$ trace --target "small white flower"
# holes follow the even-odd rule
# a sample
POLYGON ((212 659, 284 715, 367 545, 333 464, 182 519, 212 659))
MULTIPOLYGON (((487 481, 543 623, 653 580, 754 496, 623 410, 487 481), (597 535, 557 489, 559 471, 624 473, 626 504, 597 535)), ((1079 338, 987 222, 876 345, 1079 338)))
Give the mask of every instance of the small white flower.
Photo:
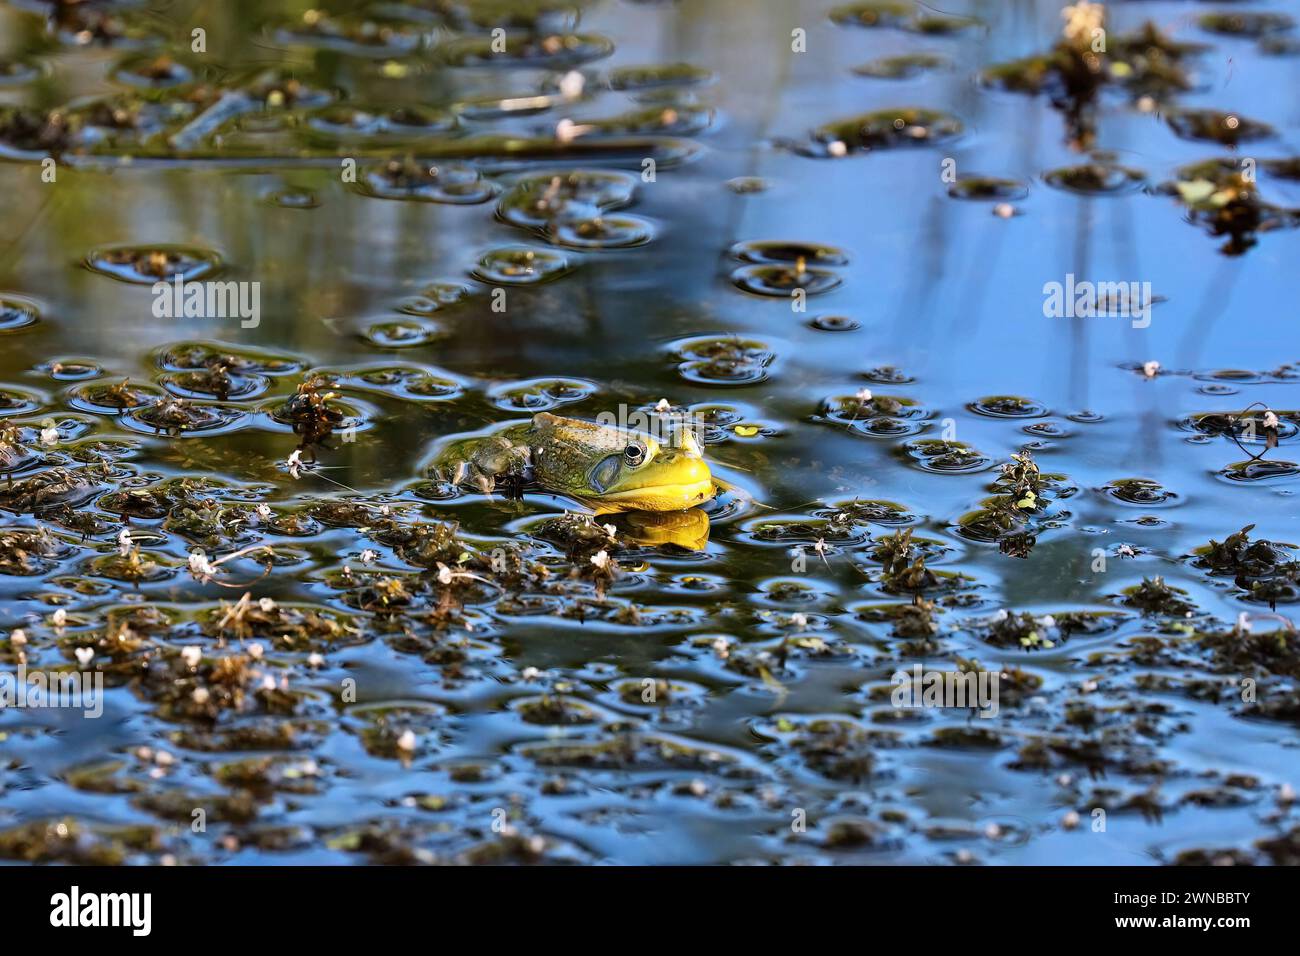
POLYGON ((531 666, 524 669, 521 673, 522 680, 534 680, 541 676, 541 671, 535 667, 531 666))
POLYGON ((274 691, 277 685, 275 679, 272 675, 268 674, 263 676, 261 683, 261 689, 268 691, 274 691))
POLYGON ((264 613, 270 613, 276 609, 276 604, 274 600, 268 597, 259 598, 259 608, 264 613))
POLYGON ((1070 810, 1062 817, 1062 824, 1065 829, 1074 829, 1078 827, 1080 820, 1078 813, 1074 810, 1070 810))
POLYGON ((401 734, 396 742, 396 746, 401 750, 408 753, 414 752, 417 746, 417 739, 415 734, 409 728, 401 734))
POLYGON ((1144 363, 1142 369, 1144 376, 1149 379, 1153 378, 1159 373, 1161 366, 1158 361, 1152 360, 1144 363))
POLYGON ((567 100, 575 100, 580 99, 584 91, 586 79, 580 71, 572 70, 563 75, 559 82, 559 91, 562 97, 567 100))
POLYGON ((1249 633, 1252 629, 1248 612, 1240 612, 1237 617, 1236 630, 1240 633, 1249 633))
POLYGON ((164 750, 157 750, 154 756, 155 763, 161 766, 170 766, 175 762, 175 758, 168 752, 164 750))
POLYGON ((604 570, 608 569, 610 561, 608 552, 603 549, 590 557, 590 563, 599 569, 604 570))
POLYGON ((301 460, 301 450, 295 449, 287 459, 286 464, 288 470, 292 478, 296 479, 300 478, 301 471, 304 466, 301 460))
POLYGON ((1056 626, 1055 617, 1049 614, 1040 619, 1039 623, 1045 628, 1053 628, 1056 626))
POLYGON ((379 556, 377 551, 370 549, 364 549, 360 555, 360 561, 364 564, 369 564, 374 562, 379 556))
POLYGON ((39 434, 39 439, 42 445, 49 447, 58 445, 60 438, 60 433, 52 422, 42 422, 43 426, 39 434))
POLYGON ((95 655, 94 649, 90 647, 79 647, 74 652, 77 659, 82 666, 88 666, 93 659, 95 655))
POLYGON ((53 613, 51 619, 53 626, 57 629, 61 629, 67 626, 67 611, 63 608, 58 608, 53 613))
POLYGON ((726 659, 729 655, 729 642, 723 637, 718 637, 712 642, 711 647, 714 652, 721 658, 726 659))
POLYGON ((319 668, 324 665, 325 661, 322 655, 316 652, 312 652, 308 657, 308 665, 314 668, 319 668))
POLYGON ((672 406, 668 399, 662 397, 655 406, 654 411, 661 414, 672 410, 672 406))
POLYGON ((248 654, 255 660, 260 660, 263 658, 264 648, 262 644, 257 642, 253 642, 248 647, 248 654))
POLYGON ((1280 424, 1277 414, 1271 410, 1267 410, 1263 417, 1263 427, 1269 429, 1278 429, 1280 424))
POLYGON ((611 524, 604 524, 602 527, 606 534, 611 540, 615 540, 617 535, 617 529, 615 525, 611 524))
POLYGON ((1283 803, 1291 803, 1295 801, 1296 797, 1296 792, 1290 783, 1283 783, 1278 794, 1278 800, 1283 803))
POLYGON ((123 557, 128 557, 130 553, 132 545, 132 540, 129 530, 124 528, 120 532, 117 538, 119 554, 123 557))
POLYGON ((380 511, 381 515, 385 516, 389 516, 391 513, 391 508, 388 504, 384 504, 380 506, 380 511))
POLYGON ((869 388, 862 388, 857 392, 855 397, 859 402, 864 404, 867 402, 871 401, 873 396, 869 388))
POLYGON ((15 646, 24 646, 27 642, 27 637, 24 630, 20 629, 16 629, 11 632, 10 639, 10 643, 15 646))
POLYGON ((189 554, 188 565, 192 575, 201 582, 205 583, 213 578, 217 573, 216 567, 211 563, 203 549, 196 548, 189 554))
POLYGON ((1009 616, 1007 609, 999 609, 993 616, 993 621, 999 623, 1007 620, 1009 616))
POLYGON ((266 503, 258 504, 255 510, 257 515, 261 520, 266 521, 271 520, 273 516, 273 511, 266 503))
POLYGON ((570 119, 566 118, 561 120, 556 124, 555 133, 556 140, 561 143, 570 143, 586 133, 590 132, 594 127, 587 124, 577 124, 570 119))
POLYGON ((841 141, 837 140, 827 144, 827 151, 830 156, 836 158, 842 158, 848 155, 848 149, 846 144, 841 141))
POLYGON ((200 705, 206 704, 210 698, 210 693, 206 688, 198 687, 193 690, 191 696, 194 703, 200 705))
POLYGON ((197 645, 188 645, 182 648, 181 653, 182 659, 187 666, 191 668, 195 668, 200 664, 202 657, 202 653, 201 648, 197 645))
POLYGON ((1086 680, 1081 686, 1082 693, 1091 693, 1097 691, 1099 684, 1094 680, 1086 680))
POLYGON ((803 628, 807 626, 808 622, 806 615, 800 612, 791 613, 790 624, 796 628, 803 628))
POLYGON ((449 585, 453 579, 453 573, 449 567, 442 562, 438 562, 437 565, 438 570, 437 579, 442 585, 449 585))

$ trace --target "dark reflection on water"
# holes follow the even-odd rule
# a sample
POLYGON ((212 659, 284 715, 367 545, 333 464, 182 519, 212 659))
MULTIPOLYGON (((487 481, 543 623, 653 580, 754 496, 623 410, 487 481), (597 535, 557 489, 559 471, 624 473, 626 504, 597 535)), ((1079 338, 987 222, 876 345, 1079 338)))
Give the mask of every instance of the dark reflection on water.
MULTIPOLYGON (((972 2, 954 31, 836 25, 824 3, 637 3, 609 1, 583 10, 571 42, 510 41, 508 66, 481 65, 487 33, 432 55, 411 51, 412 31, 320 43, 280 4, 165 5, 140 23, 181 36, 203 24, 211 52, 173 73, 123 50, 48 45, 32 14, 0 6, 0 60, 41 66, 0 70, 0 102, 44 108, 103 93, 292 63, 303 110, 249 109, 222 132, 189 126, 180 143, 206 158, 323 148, 313 162, 60 164, 53 184, 35 162, 0 167, 7 205, 0 263, 0 421, 19 430, 0 476, 41 480, 0 494, 0 631, 23 630, 32 667, 76 666, 80 648, 111 676, 103 717, 13 708, 0 714, 7 768, 0 777, 0 854, 17 855, 26 824, 68 818, 86 832, 76 851, 50 837, 50 859, 99 849, 132 861, 314 862, 464 860, 1151 863, 1192 851, 1268 861, 1254 843, 1290 830, 1299 667, 1295 637, 1263 649, 1297 597, 1286 542, 1300 542, 1295 459, 1300 349, 1291 311, 1300 234, 1280 224, 1226 256, 1206 189, 1142 190, 1227 149, 1178 136, 1161 113, 1117 96, 1097 103, 1095 154, 1071 149, 1069 119, 1048 99, 981 87, 979 70, 1048 50, 1063 23, 1054 4, 972 2), (708 413, 707 450, 734 491, 682 521, 621 515, 609 545, 599 523, 564 523, 573 502, 542 492, 488 499, 447 488, 425 472, 433 442, 546 409, 585 418, 660 401, 708 413), (890 675, 919 662, 948 670, 969 661, 1003 673, 998 717, 890 706, 890 675), (176 260, 260 288, 260 321, 157 317, 149 285, 176 260), (1044 317, 1045 283, 1144 283, 1151 319, 1044 317), (341 417, 314 467, 294 478, 291 396, 316 371, 341 417), (780 144, 819 144, 846 118, 892 111, 912 119, 823 159, 780 144), (503 588, 490 561, 513 545, 573 589, 503 588), (1047 481, 1032 508, 997 469, 1028 446, 1047 481), (1247 526, 1278 548, 1196 561, 1188 555, 1247 526), (1278 413, 1279 448, 1223 418, 1254 403, 1278 413), (454 575, 462 545, 488 562, 439 607, 439 563, 454 575), (861 75, 860 66, 920 52, 945 68, 861 75), (543 174, 606 169, 551 203, 543 174), (930 116, 940 145, 879 148, 930 116), (189 553, 198 545, 210 560, 269 544, 230 560, 203 584, 189 553), (430 164, 403 165, 426 136, 442 137, 430 164), (314 102, 334 89, 366 107, 356 113, 314 102), (124 843, 113 826, 155 827, 147 840, 124 843), (618 565, 611 581, 591 570, 603 547, 618 565), (342 181, 340 158, 356 153, 356 183, 342 181), (461 525, 455 547, 437 537, 444 521, 461 525)), ((1199 30, 1179 2, 1114 5, 1112 31, 1154 20, 1179 39, 1212 43, 1180 108, 1240 112, 1275 131, 1229 155, 1258 160, 1258 193, 1277 208, 1300 207, 1300 186, 1279 161, 1296 152, 1295 58, 1262 55, 1251 38, 1199 30)))

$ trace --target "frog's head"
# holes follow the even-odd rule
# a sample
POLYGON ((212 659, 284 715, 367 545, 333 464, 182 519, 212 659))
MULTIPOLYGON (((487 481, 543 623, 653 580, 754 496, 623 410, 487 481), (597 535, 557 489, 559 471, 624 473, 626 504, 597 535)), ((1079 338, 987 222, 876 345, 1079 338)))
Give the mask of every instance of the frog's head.
POLYGON ((713 497, 715 490, 710 470, 691 431, 682 428, 666 444, 647 433, 539 412, 533 419, 527 444, 532 448, 535 477, 543 487, 578 498, 601 513, 635 510, 674 511, 697 506, 713 497))

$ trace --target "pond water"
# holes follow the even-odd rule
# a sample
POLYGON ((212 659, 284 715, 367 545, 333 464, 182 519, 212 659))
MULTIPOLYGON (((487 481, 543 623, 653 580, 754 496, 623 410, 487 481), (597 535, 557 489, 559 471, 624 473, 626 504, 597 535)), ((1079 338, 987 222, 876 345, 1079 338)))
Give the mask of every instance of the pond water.
POLYGON ((1300 594, 1299 338, 1295 331, 1300 50, 1290 24, 1300 4, 1113 3, 1102 26, 1042 0, 931 6, 753 0, 676 3, 420 0, 404 4, 21 2, 0 6, 0 299, 0 657, 5 669, 103 673, 102 711, 8 706, 0 714, 0 858, 148 863, 591 862, 1071 863, 1296 862, 1300 645, 1288 618, 1300 594), (453 486, 431 466, 450 441, 543 411, 591 420, 666 401, 704 422, 705 453, 729 490, 682 521, 637 513, 586 520, 580 503, 534 486, 515 497, 453 486), (894 674, 916 667, 997 674, 997 713, 894 705, 894 674), (246 309, 186 316, 158 280, 241 282, 246 309), (1112 315, 1090 315, 1082 283, 1105 283, 1112 315))

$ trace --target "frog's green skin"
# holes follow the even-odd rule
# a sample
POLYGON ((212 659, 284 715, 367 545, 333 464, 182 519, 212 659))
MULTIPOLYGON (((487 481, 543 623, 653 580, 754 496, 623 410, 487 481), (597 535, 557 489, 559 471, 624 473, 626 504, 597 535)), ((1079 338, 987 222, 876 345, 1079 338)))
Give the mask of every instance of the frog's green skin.
POLYGON ((636 510, 675 511, 694 507, 714 497, 715 486, 709 469, 691 432, 682 430, 668 446, 647 433, 539 412, 530 422, 513 425, 490 436, 453 442, 438 459, 454 470, 454 483, 473 486, 487 493, 511 482, 532 482, 547 490, 573 497, 599 513, 636 510))

